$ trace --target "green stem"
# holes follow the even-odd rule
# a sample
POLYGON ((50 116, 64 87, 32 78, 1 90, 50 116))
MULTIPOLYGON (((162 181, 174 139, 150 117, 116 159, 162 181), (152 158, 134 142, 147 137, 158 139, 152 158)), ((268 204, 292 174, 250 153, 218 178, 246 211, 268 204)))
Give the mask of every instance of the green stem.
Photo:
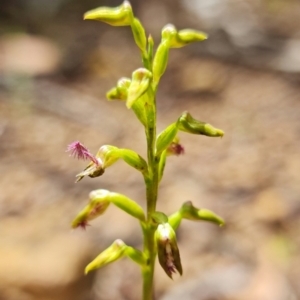
POLYGON ((145 180, 146 187, 147 209, 147 218, 145 228, 143 229, 144 241, 144 253, 147 258, 147 265, 143 268, 142 272, 143 278, 143 300, 153 300, 153 282, 154 270, 156 254, 156 249, 155 245, 154 236, 156 228, 153 225, 151 219, 151 214, 155 212, 157 199, 159 179, 158 181, 158 164, 155 158, 156 125, 156 110, 155 95, 151 89, 148 95, 149 95, 148 120, 148 125, 145 130, 147 141, 148 170, 148 176, 145 180))

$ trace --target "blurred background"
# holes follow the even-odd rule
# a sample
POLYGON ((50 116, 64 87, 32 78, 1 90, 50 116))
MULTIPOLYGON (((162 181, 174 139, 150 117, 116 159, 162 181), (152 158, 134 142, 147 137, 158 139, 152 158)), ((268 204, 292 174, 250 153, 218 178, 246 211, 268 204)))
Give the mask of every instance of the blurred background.
MULTIPOLYGON (((170 280, 157 265, 155 286, 157 299, 166 300, 295 300, 300 299, 300 9, 299 0, 157 0, 145 1, 131 0, 135 13, 158 45, 162 26, 172 22, 178 29, 193 28, 207 32, 210 37, 208 41, 171 51, 169 66, 161 82, 158 98, 158 130, 162 130, 187 109, 195 117, 224 130, 226 135, 221 139, 180 134, 181 143, 185 148, 185 156, 169 158, 160 191, 158 209, 169 214, 178 209, 184 201, 191 200, 195 206, 211 209, 225 218, 227 225, 222 228, 206 223, 183 222, 177 234, 185 276, 170 280)), ((126 258, 87 276, 83 275, 84 266, 118 237, 127 243, 140 248, 142 239, 138 222, 111 206, 104 216, 92 222, 86 231, 69 229, 72 219, 87 202, 89 192, 94 189, 103 188, 125 194, 145 206, 143 181, 140 175, 122 162, 110 167, 103 176, 95 179, 86 178, 75 185, 75 176, 87 165, 69 157, 65 150, 71 141, 80 140, 94 153, 104 144, 133 149, 145 156, 145 144, 142 127, 122 102, 106 102, 105 94, 121 76, 130 77, 133 70, 142 65, 129 28, 125 27, 116 28, 97 22, 82 21, 83 12, 99 6, 118 6, 120 1, 84 0, 0 0, 0 300, 91 300, 140 299, 141 283, 139 268, 126 258)))

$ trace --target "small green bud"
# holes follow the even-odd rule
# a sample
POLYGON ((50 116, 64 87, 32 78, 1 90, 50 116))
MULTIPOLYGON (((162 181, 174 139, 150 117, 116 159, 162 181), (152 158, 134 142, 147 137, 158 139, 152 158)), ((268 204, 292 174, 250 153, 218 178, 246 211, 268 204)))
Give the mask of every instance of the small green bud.
POLYGON ((131 24, 131 27, 136 45, 139 47, 142 52, 146 51, 147 41, 146 37, 145 30, 140 21, 136 18, 134 18, 131 24))
POLYGON ((112 245, 105 250, 92 261, 85 269, 85 274, 87 274, 91 271, 98 269, 115 261, 123 257, 126 249, 126 245, 122 240, 118 239, 114 241, 112 245))
POLYGON ((179 130, 190 133, 204 135, 212 137, 223 137, 224 133, 222 130, 218 129, 207 123, 202 122, 194 119, 188 112, 184 112, 177 122, 179 130))
POLYGON ((128 89, 130 85, 131 81, 129 78, 123 77, 118 81, 117 86, 113 88, 107 92, 106 96, 108 100, 127 100, 128 89))
POLYGON ((156 155, 160 155, 162 152, 163 151, 168 148, 168 147, 172 142, 176 136, 178 129, 177 130, 177 125, 178 124, 174 123, 170 125, 163 131, 158 135, 156 143, 156 155))
POLYGON ((100 7, 89 11, 84 14, 84 20, 94 20, 101 21, 113 26, 126 26, 130 25, 133 19, 133 14, 131 6, 129 2, 128 1, 124 1, 122 5, 119 6, 114 8, 108 7, 100 7))
POLYGON ((180 210, 182 217, 182 218, 190 220, 196 220, 194 221, 200 220, 212 222, 217 224, 222 227, 225 223, 223 219, 222 218, 211 211, 206 209, 200 209, 196 208, 193 206, 191 201, 187 201, 189 202, 184 203, 181 208, 180 210))
POLYGON ((172 274, 178 271, 179 274, 182 275, 182 269, 179 251, 177 244, 175 232, 168 222, 164 224, 160 224, 157 229, 155 233, 155 239, 156 243, 159 262, 162 267, 168 276, 172 279, 172 274))
POLYGON ((185 30, 181 30, 171 39, 170 44, 170 48, 178 48, 183 47, 191 43, 203 41, 207 39, 209 37, 203 32, 202 32, 190 29, 183 29, 185 30))
POLYGON ((131 107, 136 100, 144 94, 147 90, 151 81, 152 76, 151 72, 144 68, 140 68, 133 72, 132 76, 132 80, 129 88, 128 89, 128 93, 127 100, 126 104, 127 108, 131 108, 131 107))
POLYGON ((169 45, 168 41, 167 41, 160 43, 155 54, 153 62, 153 83, 155 87, 157 86, 161 77, 164 73, 166 69, 168 61, 169 51, 169 45))

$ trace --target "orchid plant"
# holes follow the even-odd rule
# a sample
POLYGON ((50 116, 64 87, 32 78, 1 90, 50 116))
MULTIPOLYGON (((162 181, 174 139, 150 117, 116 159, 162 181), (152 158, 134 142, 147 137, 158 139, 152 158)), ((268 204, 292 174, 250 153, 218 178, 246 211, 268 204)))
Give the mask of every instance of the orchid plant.
POLYGON ((170 49, 183 47, 191 43, 207 40, 207 34, 191 29, 178 30, 171 24, 166 25, 162 30, 161 40, 155 52, 154 49, 154 42, 151 36, 146 37, 145 30, 140 21, 134 16, 132 8, 128 1, 124 1, 122 5, 114 8, 102 7, 89 11, 84 15, 84 19, 101 21, 113 26, 130 26, 132 31, 134 40, 140 51, 143 66, 133 72, 131 78, 124 77, 119 80, 114 88, 107 92, 107 100, 120 100, 125 102, 127 108, 132 110, 144 128, 147 145, 147 160, 133 150, 107 145, 101 147, 95 156, 81 143, 77 141, 70 144, 67 149, 71 156, 89 161, 87 167, 76 176, 78 182, 86 176, 93 178, 103 175, 106 169, 120 159, 141 173, 145 182, 146 198, 146 211, 135 201, 121 194, 102 189, 92 191, 89 196, 89 202, 75 218, 72 223, 73 228, 81 227, 86 228, 88 222, 103 214, 111 203, 136 219, 140 224, 143 235, 143 249, 140 250, 125 244, 121 239, 115 241, 86 267, 85 274, 127 256, 140 266, 143 279, 143 300, 153 300, 153 280, 155 261, 157 256, 161 266, 170 279, 176 271, 182 276, 182 268, 179 250, 176 239, 176 231, 183 219, 214 222, 220 226, 224 224, 224 220, 210 210, 197 208, 189 201, 184 203, 179 210, 169 216, 162 212, 156 210, 159 183, 162 179, 165 166, 169 156, 184 154, 184 148, 179 142, 178 133, 181 132, 212 137, 222 137, 224 132, 207 123, 196 120, 187 112, 183 112, 179 118, 160 133, 156 135, 156 94, 160 80, 166 69, 170 49))

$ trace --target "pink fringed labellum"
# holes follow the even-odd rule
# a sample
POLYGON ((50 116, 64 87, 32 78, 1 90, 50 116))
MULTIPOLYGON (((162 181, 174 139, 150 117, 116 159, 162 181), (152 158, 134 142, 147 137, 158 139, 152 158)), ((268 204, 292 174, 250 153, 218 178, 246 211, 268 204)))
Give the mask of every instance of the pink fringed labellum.
POLYGON ((78 159, 86 160, 90 160, 96 164, 97 165, 99 165, 99 162, 97 158, 92 154, 89 151, 83 144, 78 141, 75 141, 68 145, 66 152, 70 152, 70 156, 72 156, 78 159))

